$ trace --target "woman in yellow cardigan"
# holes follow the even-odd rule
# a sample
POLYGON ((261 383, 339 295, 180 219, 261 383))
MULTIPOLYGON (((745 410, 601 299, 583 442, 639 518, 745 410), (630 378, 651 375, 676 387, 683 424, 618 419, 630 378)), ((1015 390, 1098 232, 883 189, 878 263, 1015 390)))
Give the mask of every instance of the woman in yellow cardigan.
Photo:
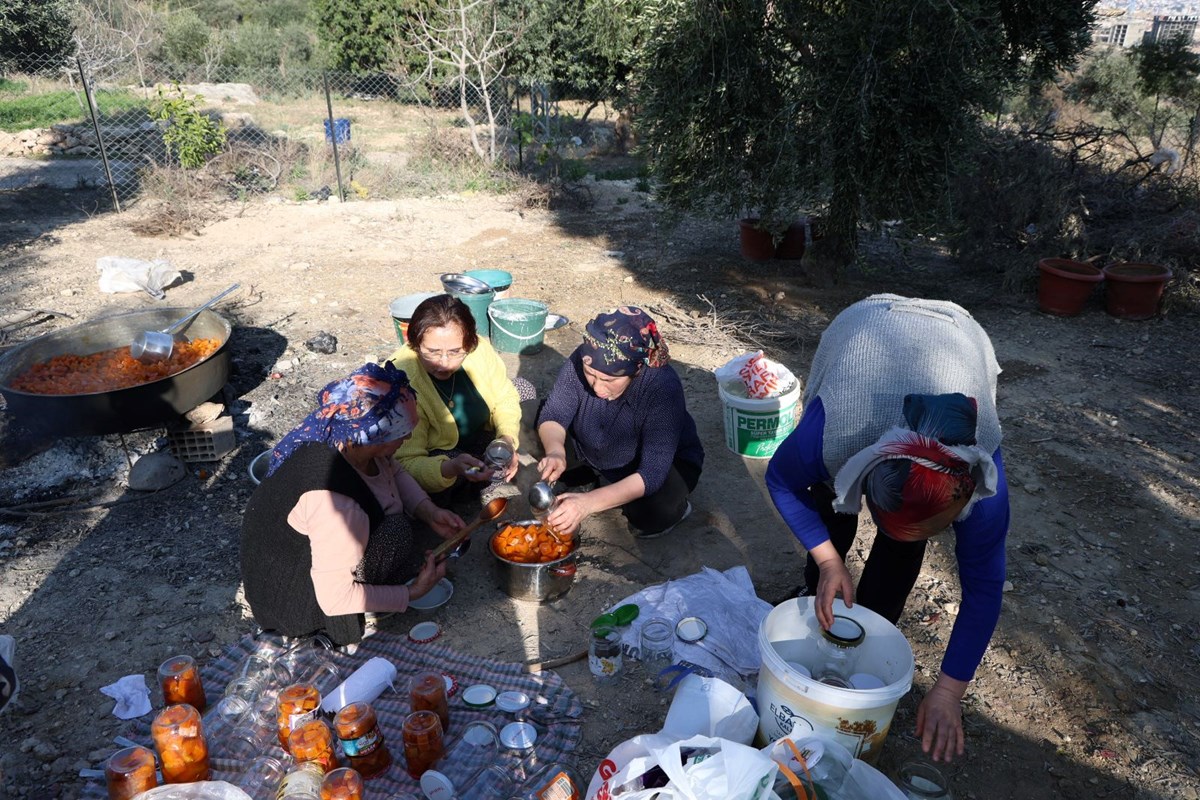
POLYGON ((493 485, 511 480, 518 468, 517 450, 521 416, 520 400, 533 398, 533 386, 523 379, 509 380, 504 364, 486 339, 479 338, 471 311, 460 299, 447 295, 437 295, 422 302, 413 312, 407 332, 407 346, 396 351, 390 361, 409 375, 412 388, 416 391, 419 422, 396 456, 410 475, 430 494, 446 491, 462 481, 493 485), (497 437, 509 441, 514 455, 505 468, 492 471, 480 458, 488 443, 497 437))

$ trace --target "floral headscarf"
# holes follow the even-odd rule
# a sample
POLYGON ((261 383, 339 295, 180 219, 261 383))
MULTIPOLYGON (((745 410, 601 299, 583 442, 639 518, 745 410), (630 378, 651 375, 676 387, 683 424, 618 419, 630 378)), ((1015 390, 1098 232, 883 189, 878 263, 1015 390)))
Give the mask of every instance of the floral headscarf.
POLYGON ((976 446, 977 401, 958 393, 939 395, 906 395, 903 411, 907 428, 894 427, 873 444, 850 458, 835 478, 835 510, 857 514, 860 496, 865 493, 870 511, 884 534, 903 541, 922 539, 937 532, 928 522, 951 508, 966 503, 956 519, 965 519, 976 501, 995 494, 999 475, 990 454, 976 446))
POLYGON ((624 306, 599 315, 587 324, 583 342, 578 350, 585 363, 601 373, 618 377, 635 375, 642 364, 651 367, 661 367, 669 362, 669 349, 659 334, 656 324, 652 318, 638 307, 624 306))
POLYGON ((280 441, 273 451, 268 472, 268 477, 301 445, 310 442, 321 442, 329 446, 377 444, 401 439, 409 435, 416 426, 417 416, 415 391, 410 387, 406 373, 389 362, 382 365, 369 363, 357 369, 348 376, 330 383, 316 395, 318 407, 280 441))

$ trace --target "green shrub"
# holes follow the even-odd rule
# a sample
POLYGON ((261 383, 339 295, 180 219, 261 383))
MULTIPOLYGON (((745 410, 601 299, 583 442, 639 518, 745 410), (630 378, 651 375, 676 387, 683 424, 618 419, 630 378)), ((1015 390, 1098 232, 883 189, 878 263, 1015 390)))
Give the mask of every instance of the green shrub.
POLYGON ((177 157, 184 168, 193 169, 203 166, 209 157, 221 151, 226 142, 226 131, 221 124, 198 110, 197 103, 204 98, 198 95, 192 98, 186 97, 176 84, 174 88, 179 97, 169 97, 160 87, 157 99, 151 106, 151 117, 157 121, 168 123, 162 135, 168 152, 177 157))
MULTIPOLYGON (((53 124, 83 122, 90 118, 85 98, 70 91, 57 91, 34 95, 20 95, 10 99, 0 98, 0 130, 17 131, 32 128, 48 127, 53 124)), ((101 117, 128 112, 147 106, 145 101, 124 90, 99 90, 94 94, 101 117)))

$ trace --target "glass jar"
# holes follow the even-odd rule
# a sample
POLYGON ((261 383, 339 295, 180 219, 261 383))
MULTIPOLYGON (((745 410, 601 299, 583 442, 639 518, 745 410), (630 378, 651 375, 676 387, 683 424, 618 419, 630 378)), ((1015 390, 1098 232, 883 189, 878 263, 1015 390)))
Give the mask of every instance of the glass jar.
POLYGON ((589 650, 589 669, 598 682, 607 683, 615 682, 623 668, 623 658, 620 633, 616 628, 598 627, 591 631, 589 650))
POLYGON ((937 768, 927 763, 921 762, 909 762, 902 765, 899 774, 899 786, 909 800, 952 800, 947 780, 937 768))
POLYGON ((656 677, 661 670, 671 666, 673 659, 673 650, 675 638, 674 626, 669 620, 661 618, 652 618, 641 624, 639 658, 650 677, 656 677))
POLYGON ((173 784, 208 780, 211 774, 207 744, 204 736, 200 713, 187 703, 169 706, 157 715, 151 726, 151 732, 155 747, 161 760, 164 783, 173 784))
POLYGON ((829 630, 822 630, 817 643, 821 662, 812 673, 815 681, 838 688, 851 688, 850 678, 855 672, 858 650, 865 638, 865 629, 857 622, 849 617, 836 615, 829 630))
POLYGON ((420 710, 409 714, 405 719, 402 730, 402 737, 407 771, 410 777, 417 779, 435 764, 445 753, 442 727, 438 714, 430 710, 420 710))
POLYGON ((439 765, 439 771, 446 776, 455 787, 464 786, 482 769, 497 762, 500 749, 499 733, 491 723, 484 721, 473 721, 465 726, 459 739, 448 751, 445 757, 439 765))
POLYGON ((287 750, 290 733, 293 729, 308 721, 315 719, 319 711, 321 700, 320 692, 310 684, 293 684, 280 692, 277 699, 277 721, 278 737, 281 745, 287 750))
POLYGON ((196 662, 190 655, 177 655, 163 662, 158 669, 158 679, 162 689, 165 705, 188 704, 203 714, 207 703, 196 662))
POLYGON ((314 719, 303 723, 291 731, 289 738, 289 750, 296 762, 312 762, 321 765, 323 773, 335 770, 338 765, 333 743, 333 733, 323 719, 314 719))
POLYGON ((321 786, 324 776, 324 772, 318 764, 311 762, 295 765, 284 778, 279 787, 275 796, 280 800, 321 800, 321 786))
POLYGON ((503 474, 511 462, 515 451, 512 446, 506 439, 498 438, 491 441, 487 446, 484 453, 484 461, 487 466, 498 473, 503 474))
POLYGON ((146 747, 134 746, 119 750, 111 755, 106 764, 105 773, 108 796, 109 800, 129 800, 140 793, 158 786, 154 754, 146 747))
POLYGON ((265 697, 261 698, 236 721, 228 735, 222 738, 223 747, 222 754, 244 763, 251 760, 274 744, 278 735, 278 729, 275 702, 265 697))
POLYGON ((427 671, 416 675, 411 679, 410 688, 411 711, 432 711, 438 715, 443 735, 449 730, 449 709, 444 676, 435 671, 427 671))
POLYGON ((269 756, 258 756, 251 761, 245 771, 238 779, 236 786, 252 797, 266 790, 273 795, 286 775, 287 771, 282 762, 269 756))
POLYGON ((513 800, 582 800, 585 787, 573 768, 563 763, 549 763, 523 782, 513 800))
POLYGON ((335 730, 344 752, 353 768, 364 778, 369 779, 381 774, 389 768, 392 762, 392 758, 378 724, 376 713, 367 702, 355 702, 344 707, 337 713, 334 723, 335 730))
POLYGON ((363 778, 356 770, 349 768, 338 768, 326 774, 321 785, 321 800, 363 800, 364 792, 363 778))

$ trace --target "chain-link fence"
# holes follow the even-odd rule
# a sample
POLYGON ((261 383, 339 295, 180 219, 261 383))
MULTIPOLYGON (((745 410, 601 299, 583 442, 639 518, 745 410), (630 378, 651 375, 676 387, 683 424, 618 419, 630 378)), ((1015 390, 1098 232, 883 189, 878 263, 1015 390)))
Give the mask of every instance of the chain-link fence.
POLYGON ((500 76, 483 89, 467 80, 426 80, 386 74, 363 75, 322 70, 226 68, 219 65, 177 65, 138 61, 104 67, 101 80, 83 59, 0 60, 0 156, 8 156, 0 173, 0 189, 29 185, 50 176, 59 185, 108 187, 117 206, 147 193, 157 196, 199 187, 238 198, 274 192, 296 200, 340 194, 345 199, 401 196, 490 185, 521 172, 555 176, 565 163, 576 178, 582 157, 627 151, 633 139, 627 121, 607 98, 557 98, 552 86, 500 76), (41 159, 14 169, 14 155, 41 159))

